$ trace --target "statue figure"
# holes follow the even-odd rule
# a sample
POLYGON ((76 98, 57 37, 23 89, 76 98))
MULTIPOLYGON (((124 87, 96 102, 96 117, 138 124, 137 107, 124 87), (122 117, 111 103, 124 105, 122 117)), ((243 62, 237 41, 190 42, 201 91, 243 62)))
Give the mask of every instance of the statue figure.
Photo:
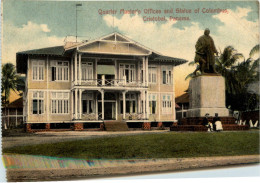
POLYGON ((209 29, 205 29, 204 34, 203 36, 199 37, 198 41, 197 41, 195 46, 196 50, 195 61, 197 63, 199 63, 199 65, 194 72, 195 75, 197 71, 200 70, 202 74, 207 73, 217 73, 215 69, 215 57, 214 53, 216 53, 218 56, 218 53, 215 47, 213 39, 209 36, 210 32, 210 30, 209 29))

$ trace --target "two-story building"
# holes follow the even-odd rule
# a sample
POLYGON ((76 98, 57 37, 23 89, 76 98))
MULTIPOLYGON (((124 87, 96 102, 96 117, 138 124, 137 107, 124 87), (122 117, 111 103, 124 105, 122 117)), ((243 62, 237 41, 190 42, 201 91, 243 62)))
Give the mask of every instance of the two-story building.
POLYGON ((132 40, 121 34, 117 33, 112 34, 90 41, 78 43, 67 43, 63 46, 52 47, 40 49, 25 51, 17 53, 17 69, 18 73, 26 74, 26 88, 24 94, 24 106, 23 110, 27 126, 27 130, 42 129, 56 129, 63 128, 79 130, 93 128, 98 128, 102 127, 104 121, 121 121, 133 126, 141 123, 146 129, 150 129, 152 122, 160 125, 175 122, 175 88, 173 74, 175 66, 185 63, 187 60, 165 56, 132 40))

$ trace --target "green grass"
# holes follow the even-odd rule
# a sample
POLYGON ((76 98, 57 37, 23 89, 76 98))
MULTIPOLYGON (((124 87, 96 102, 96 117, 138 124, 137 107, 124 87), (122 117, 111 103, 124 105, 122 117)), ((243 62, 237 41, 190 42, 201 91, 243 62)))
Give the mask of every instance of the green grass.
POLYGON ((60 157, 85 158, 107 158, 111 159, 134 158, 167 158, 194 157, 217 156, 244 155, 259 154, 259 132, 233 132, 211 133, 200 132, 196 133, 179 133, 169 132, 171 133, 153 134, 148 134, 103 138, 54 143, 35 145, 23 146, 3 149, 3 153, 12 153, 23 154, 40 155, 60 157))

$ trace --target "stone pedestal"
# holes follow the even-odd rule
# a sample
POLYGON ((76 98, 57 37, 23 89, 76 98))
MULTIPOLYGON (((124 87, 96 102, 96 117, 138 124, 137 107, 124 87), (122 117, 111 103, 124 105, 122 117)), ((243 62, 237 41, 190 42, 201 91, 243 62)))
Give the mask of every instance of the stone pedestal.
POLYGON ((190 81, 189 86, 189 109, 187 113, 187 117, 200 117, 205 116, 206 113, 209 113, 210 116, 215 116, 215 113, 218 113, 219 116, 229 116, 229 112, 227 108, 225 106, 225 80, 221 75, 211 74, 207 74, 209 75, 205 75, 194 78, 190 81))

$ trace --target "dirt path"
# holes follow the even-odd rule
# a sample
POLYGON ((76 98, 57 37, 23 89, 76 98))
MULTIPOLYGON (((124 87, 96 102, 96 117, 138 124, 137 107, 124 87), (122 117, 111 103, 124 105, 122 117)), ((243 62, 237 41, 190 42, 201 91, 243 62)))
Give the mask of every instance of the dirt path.
POLYGON ((7 170, 7 179, 12 182, 19 181, 48 181, 84 179, 90 178, 101 177, 128 175, 150 173, 154 172, 158 173, 168 171, 176 171, 180 170, 216 167, 235 165, 242 165, 259 163, 259 155, 248 155, 246 156, 237 156, 215 157, 184 158, 159 159, 139 160, 123 160, 118 163, 118 160, 110 160, 109 163, 99 160, 95 167, 95 163, 90 166, 75 168, 64 167, 62 168, 38 168, 17 169, 11 168, 7 170))

